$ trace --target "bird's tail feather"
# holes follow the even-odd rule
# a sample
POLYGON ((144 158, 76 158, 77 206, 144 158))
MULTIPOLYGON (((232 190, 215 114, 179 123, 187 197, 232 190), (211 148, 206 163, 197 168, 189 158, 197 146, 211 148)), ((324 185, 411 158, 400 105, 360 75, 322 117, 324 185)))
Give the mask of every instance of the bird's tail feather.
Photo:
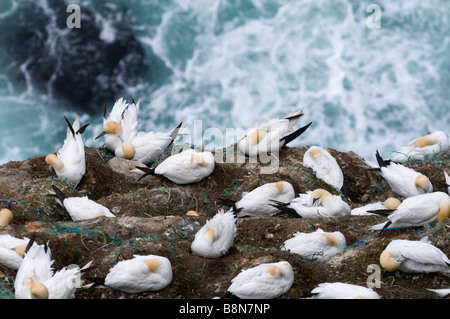
POLYGON ((383 159, 379 153, 377 149, 376 154, 376 156, 377 162, 380 168, 383 167, 385 167, 390 164, 391 161, 389 160, 383 160, 383 159))
POLYGON ((30 237, 26 247, 25 249, 25 253, 27 253, 34 243, 36 238, 36 233, 33 233, 30 237))
POLYGON ((62 205, 64 201, 67 197, 59 188, 54 185, 52 185, 52 187, 55 193, 57 198, 60 200, 60 201, 62 205))
POLYGON ((285 206, 285 203, 283 203, 283 205, 274 204, 270 204, 271 206, 276 208, 280 210, 281 212, 286 214, 291 217, 296 218, 302 218, 302 216, 298 214, 296 210, 290 207, 285 206))
POLYGON ((83 134, 86 129, 90 124, 91 123, 88 123, 84 125, 79 129, 78 130, 76 133, 79 134, 83 134))
POLYGON ((137 180, 139 181, 145 177, 149 175, 158 175, 156 174, 155 173, 155 167, 149 167, 151 168, 146 167, 136 166, 136 168, 144 172, 144 174, 137 180))
POLYGON ((90 281, 95 286, 106 286, 105 283, 105 278, 107 277, 87 277, 83 278, 87 281, 90 281))
POLYGON ((281 138, 280 141, 284 141, 284 145, 286 145, 298 137, 305 132, 312 123, 311 121, 310 123, 298 129, 292 133, 281 138))
POLYGON ((178 126, 173 129, 170 135, 171 135, 172 143, 180 134, 180 130, 184 128, 186 126, 182 126, 183 122, 181 122, 178 126))
POLYGON ((236 204, 237 202, 237 201, 229 199, 219 198, 221 197, 216 197, 217 202, 220 204, 231 208, 235 216, 237 217, 237 214, 243 209, 241 208, 237 208, 236 204))
POLYGON ((380 209, 376 210, 369 210, 366 212, 375 214, 380 215, 386 217, 393 213, 396 210, 394 209, 390 209, 392 210, 386 209, 380 209))

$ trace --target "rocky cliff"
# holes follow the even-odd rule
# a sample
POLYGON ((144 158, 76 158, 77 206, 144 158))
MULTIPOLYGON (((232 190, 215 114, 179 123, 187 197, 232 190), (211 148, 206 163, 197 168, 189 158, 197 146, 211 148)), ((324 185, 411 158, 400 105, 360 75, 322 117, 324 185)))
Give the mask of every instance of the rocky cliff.
MULTIPOLYGON (((238 220, 238 234, 228 255, 218 259, 207 259, 196 256, 190 251, 190 245, 197 230, 220 209, 227 208, 216 202, 216 196, 238 200, 243 194, 265 183, 283 180, 291 183, 298 194, 320 187, 341 195, 352 208, 395 195, 388 184, 374 171, 369 171, 366 161, 353 152, 341 152, 329 149, 346 175, 347 197, 316 177, 312 170, 302 165, 302 159, 307 147, 286 148, 281 152, 279 169, 273 174, 262 174, 260 165, 249 163, 217 163, 213 174, 197 184, 181 185, 153 176, 137 181, 139 174, 133 171, 134 163, 112 156, 104 148, 86 147, 86 174, 76 188, 56 178, 53 170, 45 164, 43 156, 30 158, 20 162, 9 162, 0 167, 0 204, 8 205, 14 216, 10 224, 0 228, 0 234, 7 233, 20 238, 36 234, 37 243, 48 242, 55 260, 54 266, 56 270, 72 263, 75 252, 80 256, 79 264, 83 265, 92 260, 95 268, 89 271, 89 277, 102 277, 119 261, 131 258, 136 254, 157 254, 169 258, 172 264, 174 277, 170 285, 161 291, 136 294, 129 294, 107 288, 78 289, 76 297, 80 299, 155 298, 210 298, 222 295, 230 284, 230 280, 242 270, 264 262, 289 261, 295 270, 295 281, 291 290, 281 298, 301 298, 307 295, 307 290, 323 282, 341 281, 365 286, 370 273, 368 265, 379 265, 379 255, 390 241, 397 238, 418 239, 427 235, 433 244, 450 255, 450 243, 447 226, 440 224, 426 225, 419 229, 412 228, 371 231, 368 227, 384 220, 383 216, 350 216, 312 219, 294 218, 283 215, 242 218, 238 220), (319 228, 328 231, 341 231, 346 237, 347 249, 331 260, 320 264, 315 264, 295 254, 280 250, 280 246, 296 232, 311 232, 319 228), (74 222, 52 195, 52 183, 71 196, 87 196, 110 209, 118 217, 114 218, 101 217, 90 220, 74 222), (195 210, 199 216, 187 216, 186 212, 195 210)), ((410 299, 415 298, 438 298, 426 288, 448 288, 450 283, 444 276, 433 274, 407 274, 400 272, 389 273, 383 270, 380 274, 381 285, 376 290, 382 298, 410 299)), ((443 169, 450 171, 450 156, 445 152, 424 161, 410 163, 409 166, 437 180, 443 180, 443 169)), ((0 264, 0 290, 2 298, 14 298, 13 284, 16 272, 0 264)), ((434 183, 435 190, 448 191, 442 185, 434 183)))

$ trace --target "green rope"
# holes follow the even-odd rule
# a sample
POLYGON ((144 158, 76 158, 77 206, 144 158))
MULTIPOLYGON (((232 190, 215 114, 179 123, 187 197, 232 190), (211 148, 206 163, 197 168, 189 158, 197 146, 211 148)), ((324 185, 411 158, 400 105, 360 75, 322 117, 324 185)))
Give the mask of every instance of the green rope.
POLYGON ((369 237, 373 235, 374 233, 381 232, 388 230, 399 229, 413 229, 417 230, 421 238, 423 236, 417 226, 406 226, 404 227, 395 227, 385 228, 377 230, 374 230, 370 233, 358 241, 354 243, 347 247, 350 247, 358 245, 364 245, 370 243, 370 241, 365 241, 364 239, 369 237))

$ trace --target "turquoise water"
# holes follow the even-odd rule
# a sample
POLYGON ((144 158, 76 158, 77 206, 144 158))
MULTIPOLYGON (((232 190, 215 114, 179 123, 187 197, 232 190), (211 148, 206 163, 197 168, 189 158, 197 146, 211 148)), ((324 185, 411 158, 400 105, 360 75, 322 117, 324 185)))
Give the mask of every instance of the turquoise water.
MULTIPOLYGON (((304 114, 299 125, 313 121, 313 125, 292 145, 317 145, 345 151, 351 150, 373 161, 376 148, 386 157, 393 150, 420 135, 437 130, 449 132, 450 114, 450 4, 446 1, 377 1, 380 11, 380 28, 371 28, 370 12, 365 11, 372 1, 242 0, 171 0, 97 1, 67 1, 79 4, 82 12, 87 5, 100 11, 105 6, 112 12, 129 17, 126 21, 137 37, 145 53, 146 68, 139 73, 137 81, 110 99, 110 108, 115 98, 141 99, 142 128, 146 130, 169 130, 182 121, 193 131, 200 119, 202 131, 213 126, 224 132, 228 128, 250 128, 255 121, 261 122, 304 107, 304 114)), ((63 115, 71 119, 78 115, 83 123, 92 123, 84 135, 88 146, 100 146, 102 141, 93 139, 101 130, 102 104, 97 115, 54 96, 53 91, 40 88, 28 77, 27 64, 19 61, 2 46, 0 55, 0 163, 55 152, 63 143, 66 127, 63 115), (11 70, 16 70, 21 77, 11 78, 11 70)), ((0 30, 13 27, 11 23, 21 23, 20 1, 7 0, 0 2, 0 30)), ((49 15, 51 1, 35 1, 49 15)), ((106 34, 114 36, 115 29, 108 26, 109 15, 104 20, 106 34)), ((59 32, 72 32, 68 29, 59 32)))

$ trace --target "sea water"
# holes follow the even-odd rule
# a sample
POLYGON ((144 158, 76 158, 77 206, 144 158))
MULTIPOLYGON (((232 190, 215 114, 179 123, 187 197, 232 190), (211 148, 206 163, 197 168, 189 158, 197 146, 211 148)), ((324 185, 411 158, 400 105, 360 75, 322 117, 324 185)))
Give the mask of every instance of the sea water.
MULTIPOLYGON (((376 149, 386 158, 394 150, 418 136, 437 130, 450 131, 450 4, 447 0, 369 1, 343 0, 144 0, 74 1, 65 4, 78 4, 81 11, 90 8, 97 12, 103 24, 102 41, 109 41, 117 35, 117 16, 123 16, 145 52, 145 68, 139 73, 136 81, 108 99, 109 110, 115 100, 123 96, 128 101, 141 99, 141 130, 168 131, 183 121, 191 131, 201 122, 201 130, 213 127, 225 132, 227 128, 247 129, 258 123, 304 108, 297 128, 313 121, 310 128, 290 145, 315 145, 353 152, 373 161, 376 149), (114 14, 100 16, 105 6, 114 14)), ((99 103, 97 111, 88 111, 55 95, 50 82, 36 84, 29 72, 31 60, 19 60, 6 41, 0 41, 0 133, 0 164, 54 152, 62 146, 67 126, 63 116, 72 121, 78 116, 82 124, 91 123, 84 134, 86 146, 102 146, 102 139, 94 140, 101 130, 103 105, 99 103)), ((25 24, 21 4, 28 0, 2 0, 0 4, 0 34, 25 24)), ((51 35, 75 31, 50 23, 35 29, 36 35, 42 27, 51 35)), ((29 1, 41 7, 44 15, 52 16, 51 0, 29 1)))

